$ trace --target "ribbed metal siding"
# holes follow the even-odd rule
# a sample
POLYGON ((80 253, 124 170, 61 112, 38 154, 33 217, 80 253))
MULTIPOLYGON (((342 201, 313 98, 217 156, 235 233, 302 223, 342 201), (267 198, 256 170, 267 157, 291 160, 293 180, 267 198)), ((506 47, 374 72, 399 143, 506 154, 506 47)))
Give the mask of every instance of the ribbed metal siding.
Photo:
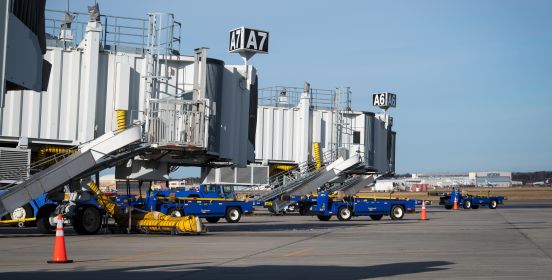
POLYGON ((299 110, 295 108, 289 108, 267 107, 258 107, 256 141, 255 151, 256 159, 267 159, 273 161, 286 161, 293 162, 300 160, 297 154, 298 146, 303 139, 298 138, 307 136, 309 132, 302 132, 298 131, 299 117, 299 110))
POLYGON ((30 149, 4 148, 0 148, 0 182, 15 181, 25 179, 29 176, 28 169, 30 162, 30 149))

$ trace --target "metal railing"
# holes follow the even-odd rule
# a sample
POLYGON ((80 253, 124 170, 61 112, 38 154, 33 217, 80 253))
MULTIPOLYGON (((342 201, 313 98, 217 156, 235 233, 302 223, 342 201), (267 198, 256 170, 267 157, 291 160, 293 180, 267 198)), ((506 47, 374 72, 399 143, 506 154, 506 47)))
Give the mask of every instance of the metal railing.
MULTIPOLYGON (((297 106, 301 99, 301 95, 305 92, 305 88, 281 86, 273 86, 259 89, 258 105, 263 106, 267 106, 284 107, 288 108, 297 106)), ((310 98, 310 105, 315 109, 342 110, 350 111, 350 90, 343 91, 342 89, 338 88, 331 90, 309 88, 310 98)))
MULTIPOLYGON (((109 50, 116 51, 119 46, 134 48, 143 52, 147 48, 148 32, 148 19, 118 16, 114 16, 101 14, 99 19, 102 25, 101 38, 101 43, 104 48, 110 47, 109 50)), ((46 9, 45 18, 45 30, 48 35, 48 39, 59 40, 66 11, 46 9)), ((68 13, 75 17, 70 26, 72 33, 73 39, 67 42, 67 46, 76 46, 84 37, 89 18, 88 13, 75 12, 69 11, 68 13)), ((171 53, 180 52, 180 47, 181 23, 173 21, 170 44, 171 53)))
POLYGON ((181 100, 168 100, 149 100, 148 118, 147 139, 150 144, 161 146, 169 146, 173 145, 180 146, 188 146, 205 147, 204 139, 205 133, 205 125, 206 119, 204 111, 204 104, 200 102, 181 100))

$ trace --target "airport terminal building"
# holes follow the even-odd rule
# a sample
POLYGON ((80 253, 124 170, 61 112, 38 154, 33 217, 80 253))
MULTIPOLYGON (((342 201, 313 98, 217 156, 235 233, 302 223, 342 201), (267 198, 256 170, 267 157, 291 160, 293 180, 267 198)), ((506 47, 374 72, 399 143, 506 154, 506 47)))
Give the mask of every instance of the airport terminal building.
POLYGON ((512 187, 512 172, 469 172, 469 179, 473 182, 475 186, 482 187, 487 187, 485 186, 494 187, 512 187))

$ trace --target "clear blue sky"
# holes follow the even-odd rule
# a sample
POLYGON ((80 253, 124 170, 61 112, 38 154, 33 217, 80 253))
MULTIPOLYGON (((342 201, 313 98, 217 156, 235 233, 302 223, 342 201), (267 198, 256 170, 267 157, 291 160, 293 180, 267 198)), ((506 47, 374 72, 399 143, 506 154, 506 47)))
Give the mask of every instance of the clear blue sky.
MULTIPOLYGON (((172 12, 183 25, 181 50, 187 55, 200 46, 210 47, 209 55, 236 64, 242 63, 238 55, 227 53, 228 30, 242 25, 270 31, 270 55, 257 55, 252 61, 258 70, 261 86, 282 85, 301 86, 307 80, 316 88, 332 88, 336 86, 351 86, 353 91, 353 110, 375 110, 370 104, 371 92, 390 91, 398 94, 397 108, 391 111, 398 136, 397 147, 397 172, 434 172, 486 170, 502 170, 523 171, 552 170, 552 1, 465 1, 286 1, 175 1, 99 0, 100 9, 104 14, 143 17, 149 11, 172 12)), ((90 1, 71 0, 71 10, 85 11, 90 1)), ((66 0, 47 0, 48 8, 64 9, 66 0)))

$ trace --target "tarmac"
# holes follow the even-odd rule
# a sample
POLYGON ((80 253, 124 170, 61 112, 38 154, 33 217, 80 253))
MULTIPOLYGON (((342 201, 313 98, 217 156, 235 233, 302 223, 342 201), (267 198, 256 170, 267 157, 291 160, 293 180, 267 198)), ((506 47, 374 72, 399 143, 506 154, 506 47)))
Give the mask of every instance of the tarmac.
POLYGON ((294 215, 276 216, 262 215, 246 216, 237 224, 229 224, 223 221, 216 224, 208 224, 208 234, 182 236, 131 234, 104 234, 84 236, 75 235, 71 228, 66 228, 65 235, 68 256, 76 262, 69 264, 46 264, 51 257, 54 237, 37 234, 34 228, 0 227, 0 279, 155 279, 366 279, 384 277, 411 279, 474 279, 509 278, 552 279, 552 200, 536 202, 508 202, 495 210, 487 209, 450 211, 438 206, 428 206, 429 221, 418 221, 419 214, 407 214, 404 220, 393 221, 386 217, 379 221, 373 221, 368 217, 355 217, 349 222, 340 222, 334 218, 328 222, 319 221, 316 217, 294 215))

